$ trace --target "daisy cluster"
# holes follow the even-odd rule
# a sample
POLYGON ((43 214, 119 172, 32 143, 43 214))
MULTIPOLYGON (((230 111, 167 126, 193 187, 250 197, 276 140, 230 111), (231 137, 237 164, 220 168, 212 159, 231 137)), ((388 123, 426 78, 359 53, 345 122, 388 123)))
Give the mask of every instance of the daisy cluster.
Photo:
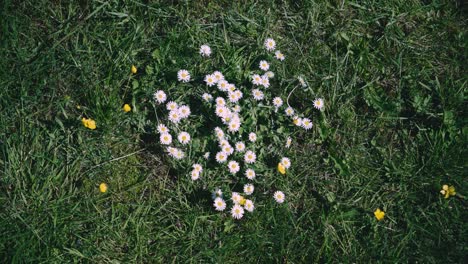
MULTIPOLYGON (((265 107, 271 111, 269 115, 284 115, 292 120, 293 124, 307 130, 313 127, 312 121, 308 118, 303 116, 294 109, 279 95, 272 96, 270 91, 275 75, 272 70, 273 66, 285 60, 285 55, 278 49, 274 39, 269 38, 264 41, 264 47, 267 52, 266 59, 261 60, 256 64, 258 68, 252 71, 250 78, 238 86, 218 69, 203 76, 195 77, 195 81, 188 70, 182 69, 177 72, 177 80, 188 85, 199 80, 197 85, 202 91, 199 95, 205 109, 209 109, 210 113, 205 113, 201 116, 210 120, 214 124, 209 136, 205 136, 202 140, 205 144, 200 155, 204 159, 199 159, 192 156, 193 149, 189 148, 193 140, 190 133, 195 134, 188 119, 195 116, 188 105, 180 102, 180 98, 169 98, 165 91, 161 90, 156 91, 153 96, 156 106, 163 106, 160 111, 167 111, 166 124, 159 122, 157 128, 161 145, 165 147, 168 154, 181 164, 188 164, 184 168, 189 168, 191 181, 197 181, 203 179, 210 180, 209 176, 224 177, 223 181, 229 179, 243 186, 242 191, 236 192, 229 190, 231 199, 224 199, 222 189, 216 189, 213 194, 213 206, 216 211, 225 211, 230 203, 230 214, 235 219, 242 219, 245 212, 253 213, 255 209, 255 182, 265 169, 263 161, 265 154, 258 152, 263 146, 262 138, 270 135, 257 135, 258 131, 252 121, 251 113, 253 109, 260 106, 265 107), (209 149, 214 153, 206 152, 209 148, 205 145, 210 145, 209 149), (242 112, 243 108, 250 110, 242 112), (256 170, 260 170, 258 175, 256 170)), ((278 171, 284 175, 291 166, 291 159, 282 156, 278 164, 278 171)), ((279 190, 273 190, 270 197, 279 204, 285 202, 285 194, 279 190)), ((201 57, 208 59, 213 53, 211 48, 205 44, 198 49, 201 57)), ((312 103, 314 107, 320 110, 324 107, 324 100, 319 98, 312 103)), ((284 137, 284 148, 289 148, 292 143, 292 137, 284 137)), ((207 129, 207 125, 202 128, 207 129)))

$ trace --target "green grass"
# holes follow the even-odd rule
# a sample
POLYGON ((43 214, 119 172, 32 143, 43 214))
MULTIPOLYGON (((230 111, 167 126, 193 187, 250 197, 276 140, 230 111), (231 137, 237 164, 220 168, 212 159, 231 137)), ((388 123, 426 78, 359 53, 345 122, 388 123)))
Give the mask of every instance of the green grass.
MULTIPOLYGON (((4 263, 129 262, 161 263, 198 262, 229 263, 243 261, 250 263, 379 262, 462 263, 467 255, 467 185, 466 60, 466 10, 452 1, 253 1, 246 4, 239 1, 181 1, 177 4, 153 1, 19 1, 7 0, 0 3, 0 258, 4 263), (303 76, 309 85, 308 89, 297 89, 290 99, 291 104, 314 118, 313 132, 295 131, 293 147, 286 153, 294 163, 289 173, 271 181, 287 193, 287 202, 280 207, 267 198, 270 194, 258 193, 264 202, 258 206, 254 214, 241 221, 234 221, 226 214, 215 213, 209 195, 212 186, 193 184, 176 170, 171 170, 169 160, 156 145, 154 110, 149 108, 148 99, 155 89, 173 87, 176 70, 187 67, 198 79, 217 65, 233 79, 245 78, 253 63, 258 62, 262 41, 269 36, 274 37, 287 58, 277 73, 289 77, 274 92, 285 97, 298 76, 303 76), (202 64, 196 54, 199 46, 207 42, 218 56, 202 64), (453 184, 461 196, 446 200, 439 194, 442 184, 453 184), (98 128, 94 131, 85 129, 80 122, 82 115, 96 119, 98 128), (311 108, 316 95, 325 98, 326 110, 321 114, 311 108), (377 222, 372 213, 378 207, 386 211, 385 220, 377 222), (103 181, 109 184, 109 192, 101 195, 97 186, 103 181), (120 110, 124 103, 131 103, 134 111, 126 115, 120 110), (140 72, 132 77, 129 72, 133 63, 140 72)), ((200 90, 179 91, 180 96, 195 96, 200 90)))

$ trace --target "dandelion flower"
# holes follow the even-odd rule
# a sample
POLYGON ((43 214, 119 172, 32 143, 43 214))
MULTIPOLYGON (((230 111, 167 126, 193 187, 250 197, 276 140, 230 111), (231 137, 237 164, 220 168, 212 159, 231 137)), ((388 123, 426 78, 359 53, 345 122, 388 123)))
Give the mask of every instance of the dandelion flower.
POLYGON ((255 207, 253 202, 251 200, 247 199, 246 200, 244 206, 245 210, 247 210, 249 212, 253 212, 255 207))
POLYGON ((214 76, 212 75, 206 75, 204 80, 209 87, 210 87, 216 84, 216 80, 214 76))
POLYGON ((294 114, 294 109, 291 107, 287 107, 285 110, 285 114, 288 116, 293 116, 294 114))
POLYGON ((277 108, 281 107, 283 104, 283 100, 279 97, 275 97, 272 102, 273 102, 274 106, 277 108))
POLYGON ((305 118, 303 119, 302 120, 302 127, 307 130, 311 129, 313 125, 313 123, 309 120, 311 119, 305 118))
POLYGON ((283 61, 285 58, 284 54, 280 51, 278 49, 275 53, 275 58, 281 61, 283 61))
POLYGON ((274 194, 274 198, 278 204, 279 202, 280 204, 284 202, 285 198, 285 197, 284 193, 280 191, 276 191, 274 194))
POLYGON ((213 96, 211 94, 205 93, 202 95, 203 100, 207 101, 205 102, 211 102, 209 101, 213 100, 213 96))
POLYGON ((108 187, 106 183, 102 183, 99 185, 99 189, 101 193, 105 193, 107 191, 108 187))
POLYGON ((242 218, 244 213, 244 209, 239 205, 235 204, 231 210, 232 217, 236 219, 240 219, 242 218))
POLYGON ((453 186, 444 185, 443 184, 442 189, 440 192, 446 199, 450 197, 451 196, 455 196, 456 194, 455 187, 453 186))
POLYGON ((138 73, 137 72, 137 69, 135 65, 132 65, 131 69, 131 73, 134 74, 138 73))
POLYGON ((250 132, 252 133, 249 133, 249 139, 251 142, 255 142, 257 140, 257 136, 256 135, 254 132, 250 132))
POLYGON ((286 169, 284 165, 283 165, 280 161, 277 166, 278 171, 282 174, 284 175, 286 173, 286 169))
POLYGON ((237 142, 235 145, 236 151, 239 152, 243 152, 245 149, 245 144, 242 142, 237 142))
POLYGON ((322 109, 324 105, 324 100, 321 98, 317 98, 319 99, 315 99, 313 102, 314 107, 319 110, 323 110, 322 109))
POLYGON ((212 74, 215 78, 216 82, 218 82, 225 79, 224 75, 219 71, 216 71, 212 74))
POLYGON ((171 101, 166 104, 166 109, 170 111, 173 111, 178 109, 178 104, 175 102, 173 101, 171 101))
POLYGON ((210 57, 211 53, 212 53, 211 48, 207 45, 206 44, 201 46, 199 52, 202 55, 200 56, 206 57, 210 57))
POLYGON ((264 93, 261 91, 257 89, 253 89, 255 90, 252 90, 252 93, 255 100, 259 101, 264 99, 264 93))
POLYGON ((199 179, 200 176, 200 172, 195 170, 192 170, 191 175, 191 179, 194 181, 198 179, 199 179))
POLYGON ((177 110, 173 110, 169 112, 169 120, 174 123, 176 124, 180 122, 181 118, 181 117, 178 111, 177 110))
POLYGON ((153 96, 154 100, 161 104, 165 102, 167 98, 167 96, 164 91, 160 90, 159 90, 155 92, 153 96))
POLYGON ((292 140, 289 136, 286 141, 285 147, 288 148, 291 146, 292 140))
POLYGON ((178 80, 182 82, 189 82, 190 80, 190 73, 186 70, 182 69, 184 70, 179 70, 177 74, 178 80))
POLYGON ((160 134, 169 133, 169 129, 163 124, 159 124, 157 127, 157 129, 160 134))
POLYGON ((271 38, 267 38, 264 43, 265 48, 269 51, 271 51, 275 50, 276 44, 276 42, 271 38))
POLYGON ((168 133, 164 133, 160 135, 160 143, 164 145, 168 145, 172 143, 172 136, 168 133))
POLYGON ((287 169, 289 169, 291 165, 291 162, 289 158, 285 157, 284 156, 281 160, 281 164, 287 169))
POLYGON ((92 119, 82 118, 82 122, 85 127, 88 128, 92 130, 96 129, 96 122, 92 119))
POLYGON ((231 173, 234 174, 235 174, 240 170, 239 163, 235 161, 231 161, 228 163, 228 167, 231 173))
POLYGON ((220 153, 219 151, 216 155, 216 160, 218 163, 222 163, 226 162, 228 155, 225 153, 221 151, 220 153))
POLYGON ((215 210, 220 211, 224 211, 226 207, 226 203, 222 198, 218 197, 214 200, 214 204, 215 210))
POLYGON ((191 139, 190 134, 186 132, 181 132, 180 134, 179 132, 178 138, 179 142, 184 145, 188 143, 191 139))
POLYGON ((130 112, 131 110, 131 108, 129 104, 125 104, 123 107, 123 111, 126 112, 130 112))
POLYGON ((261 61, 260 61, 259 65, 260 69, 264 71, 268 71, 268 70, 270 66, 267 61, 263 60, 261 61))
POLYGON ((256 176, 256 174, 254 170, 252 169, 247 169, 245 173, 246 176, 249 180, 253 180, 256 176))
POLYGON ((378 208, 374 211, 374 215, 378 221, 382 220, 384 218, 385 214, 385 212, 380 210, 380 208, 378 208))
POLYGON ((244 156, 244 159, 247 164, 251 164, 255 162, 256 160, 256 155, 252 150, 251 152, 250 150, 246 152, 244 156))
POLYGON ((251 184, 245 184, 243 189, 245 194, 247 195, 251 195, 254 191, 254 186, 251 184))

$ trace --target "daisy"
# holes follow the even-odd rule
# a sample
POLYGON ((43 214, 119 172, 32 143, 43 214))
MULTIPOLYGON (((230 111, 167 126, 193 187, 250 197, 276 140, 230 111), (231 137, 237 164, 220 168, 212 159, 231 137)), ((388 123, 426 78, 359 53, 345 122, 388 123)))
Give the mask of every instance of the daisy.
POLYGON ((239 205, 235 204, 231 210, 232 217, 236 219, 240 219, 242 218, 244 213, 244 209, 239 205))
POLYGON ((178 138, 179 142, 184 145, 188 143, 189 142, 191 138, 189 133, 185 132, 181 132, 180 134, 179 132, 178 138))
POLYGON ((160 143, 166 145, 168 145, 172 143, 172 136, 168 133, 164 133, 160 135, 160 143))
POLYGON ((286 141, 286 143, 285 147, 288 148, 291 146, 292 140, 289 136, 286 141))
POLYGON ((247 199, 246 199, 244 207, 246 211, 247 210, 249 212, 253 212, 255 207, 254 206, 253 202, 251 200, 247 199))
POLYGON ((207 101, 205 102, 211 102, 209 101, 213 100, 213 96, 211 94, 205 93, 202 95, 203 100, 207 101))
POLYGON ((224 76, 221 72, 217 71, 216 71, 212 74, 215 78, 216 82, 220 82, 218 81, 224 80, 224 76))
POLYGON ((277 108, 281 107, 283 104, 283 100, 279 97, 275 97, 272 102, 273 102, 274 106, 277 108))
POLYGON ((235 161, 231 161, 228 163, 228 167, 231 173, 234 174, 235 174, 240 170, 239 163, 235 161))
POLYGON ((218 105, 215 110, 216 115, 219 117, 223 118, 223 117, 225 118, 230 117, 230 111, 227 107, 221 106, 218 105))
POLYGON ((244 159, 246 163, 251 164, 255 162, 256 160, 256 154, 254 152, 249 150, 249 151, 246 152, 244 156, 244 159))
POLYGON ((259 65, 260 69, 264 71, 268 71, 269 67, 270 67, 267 61, 263 60, 261 61, 260 61, 259 65))
POLYGON ((221 91, 229 91, 229 83, 225 80, 220 80, 217 85, 218 89, 221 91))
POLYGON ((263 76, 261 81, 261 85, 265 87, 266 88, 267 88, 271 85, 270 84, 269 80, 267 76, 263 76))
POLYGON ((276 42, 271 38, 267 38, 264 43, 265 48, 269 51, 271 51, 275 50, 276 44, 276 42))
POLYGON ((222 129, 218 127, 217 127, 213 130, 215 130, 215 133, 219 141, 220 140, 224 138, 224 133, 222 129))
POLYGON ((231 199, 235 204, 239 204, 242 199, 242 195, 241 197, 237 192, 232 192, 231 199))
POLYGON ((202 166, 199 164, 193 164, 192 167, 194 171, 197 171, 201 173, 203 170, 202 166))
POLYGON ((178 150, 177 148, 170 147, 166 147, 168 148, 166 149, 168 152, 170 156, 174 157, 178 150))
POLYGON ((181 119, 181 117, 177 110, 173 110, 169 112, 169 120, 174 123, 177 124, 181 119))
POLYGON ((234 90, 233 92, 235 93, 239 100, 240 99, 243 97, 243 93, 239 90, 234 90))
POLYGON ((235 105, 233 109, 234 112, 238 113, 242 110, 241 109, 240 105, 235 105))
POLYGON ((163 124, 159 124, 157 127, 157 129, 160 134, 169 133, 169 129, 163 124))
POLYGON ((246 176, 249 180, 253 180, 256 176, 256 174, 254 170, 252 169, 247 169, 245 173, 246 176))
POLYGON ((200 172, 195 170, 192 170, 191 175, 191 179, 194 181, 198 179, 199 179, 200 176, 200 172))
POLYGON ((289 116, 293 116, 294 114, 294 109, 291 107, 287 107, 285 110, 286 115, 289 116))
POLYGON ((166 106, 167 110, 172 111, 177 109, 178 108, 178 104, 176 102, 172 101, 171 101, 167 103, 166 106))
POLYGON ((226 162, 227 158, 227 157, 226 153, 225 153, 221 151, 222 152, 218 152, 216 155, 216 160, 218 163, 222 163, 226 162))
POLYGON ((184 105, 183 105, 178 108, 178 111, 181 118, 186 118, 190 116, 191 112, 190 108, 188 106, 184 105))
POLYGON ((240 127, 240 122, 237 120, 233 120, 229 122, 229 128, 228 128, 230 132, 235 132, 239 131, 240 127))
POLYGON ((205 44, 200 47, 199 53, 204 57, 210 57, 211 53, 211 48, 207 45, 205 44))
POLYGON ((257 137, 255 133, 251 132, 250 134, 249 132, 249 139, 251 142, 255 142, 257 139, 257 137))
POLYGON ((252 89, 252 93, 255 100, 259 101, 264 99, 264 93, 258 89, 254 89, 253 91, 252 89))
POLYGON ((215 210, 220 211, 224 211, 226 207, 226 203, 225 202, 222 198, 218 197, 214 200, 214 204, 215 210))
POLYGON ((289 158, 285 157, 284 156, 281 160, 281 164, 287 169, 291 166, 291 163, 289 158))
POLYGON ((175 158, 179 160, 184 158, 185 156, 185 154, 182 150, 178 149, 177 150, 174 156, 174 158, 175 158))
POLYGON ((235 103, 240 99, 238 95, 235 91, 230 91, 228 95, 229 99, 230 102, 235 103))
POLYGON ((261 83, 262 79, 260 75, 256 74, 255 73, 252 77, 252 83, 255 85, 261 85, 261 83))
POLYGON ((252 194, 254 190, 254 186, 251 184, 245 184, 244 187, 244 192, 246 195, 250 195, 252 194))
POLYGON ((297 126, 302 126, 302 119, 297 116, 296 115, 293 119, 293 123, 297 126))
POLYGON ((268 78, 272 78, 276 75, 271 71, 267 71, 263 76, 262 74, 262 77, 265 76, 268 78))
POLYGON ((283 53, 280 52, 282 51, 277 50, 275 53, 275 58, 281 61, 282 61, 286 58, 285 57, 283 53))
POLYGON ((159 103, 164 103, 166 101, 167 97, 164 91, 160 90, 159 90, 155 92, 153 96, 155 101, 157 101, 159 103))
POLYGON ((213 194, 214 194, 215 197, 222 197, 223 195, 223 193, 221 189, 220 188, 216 188, 213 194))
POLYGON ((282 203, 283 203, 285 199, 285 197, 284 193, 280 191, 276 191, 273 196, 275 197, 273 198, 277 201, 275 202, 282 203))
POLYGON ((235 145, 236 151, 239 152, 243 152, 245 149, 245 144, 242 142, 237 142, 235 145))
POLYGON ((204 80, 209 87, 213 86, 214 84, 215 86, 216 81, 215 77, 212 75, 206 75, 204 80))
POLYGON ((183 82, 187 82, 190 81, 190 73, 186 70, 179 70, 177 74, 178 80, 183 82))
POLYGON ((321 110, 323 108, 324 104, 324 100, 321 98, 317 98, 319 99, 315 99, 313 102, 315 108, 319 110, 321 110))
POLYGON ((224 98, 220 97, 217 97, 215 101, 216 101, 216 105, 219 106, 225 106, 226 103, 224 98))
POLYGON ((303 119, 302 120, 302 127, 307 130, 311 129, 313 125, 313 123, 309 120, 311 119, 305 118, 303 119))
POLYGON ((225 144, 222 148, 222 150, 225 154, 229 156, 230 155, 234 152, 234 148, 230 145, 229 144, 225 144))
POLYGON ((236 88, 234 84, 228 84, 228 91, 234 91, 236 88))

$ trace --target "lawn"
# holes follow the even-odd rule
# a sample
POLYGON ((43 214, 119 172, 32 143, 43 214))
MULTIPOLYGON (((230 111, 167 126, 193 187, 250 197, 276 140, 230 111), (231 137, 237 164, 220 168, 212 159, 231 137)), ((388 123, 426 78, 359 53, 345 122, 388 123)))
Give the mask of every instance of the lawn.
POLYGON ((5 0, 0 2, 0 227, 0 259, 2 263, 66 263, 70 262, 123 263, 183 263, 187 262, 244 263, 464 263, 468 254, 467 195, 467 149, 467 10, 461 1, 372 0, 358 1, 169 1, 127 0, 117 1, 5 0), (272 37, 286 57, 284 61, 270 59, 275 76, 265 94, 269 98, 277 96, 311 119, 314 125, 310 130, 300 129, 279 114, 270 115, 253 105, 240 111, 250 118, 241 129, 257 131, 259 158, 270 155, 262 164, 262 174, 255 179, 255 210, 238 220, 231 217, 230 211, 218 212, 213 208, 212 191, 222 186, 226 196, 240 187, 225 170, 215 169, 217 161, 207 161, 200 179, 194 182, 183 168, 190 165, 190 160, 201 160, 202 147, 194 139, 183 165, 167 155, 160 143, 156 127, 162 120, 164 107, 154 103, 153 92, 163 89, 170 97, 187 102, 193 113, 188 131, 208 135, 215 120, 198 113, 207 107, 199 96, 210 89, 202 82, 205 75, 215 70, 221 71, 242 89, 245 100, 251 97, 249 79, 259 60, 265 58, 264 40, 272 37), (292 138, 292 147, 277 149, 267 138, 277 139, 286 130, 292 138), (278 172, 276 158, 289 157, 292 164, 284 176, 278 172), (193 81, 183 84, 176 79, 179 69, 188 69, 193 81), (457 194, 446 199, 440 192, 444 185, 454 186, 457 194), (209 58, 200 57, 199 47, 208 44, 213 51, 209 58), (287 198, 278 204, 272 197, 273 190, 282 190, 287 198), (96 129, 87 129, 82 122, 82 117, 95 119, 96 129), (324 98, 325 105, 321 112, 314 109, 315 98, 324 98), (373 215, 377 208, 386 215, 380 221, 373 215), (100 192, 100 183, 107 183, 107 192, 100 192), (125 103, 132 107, 129 112, 122 111, 125 103))

